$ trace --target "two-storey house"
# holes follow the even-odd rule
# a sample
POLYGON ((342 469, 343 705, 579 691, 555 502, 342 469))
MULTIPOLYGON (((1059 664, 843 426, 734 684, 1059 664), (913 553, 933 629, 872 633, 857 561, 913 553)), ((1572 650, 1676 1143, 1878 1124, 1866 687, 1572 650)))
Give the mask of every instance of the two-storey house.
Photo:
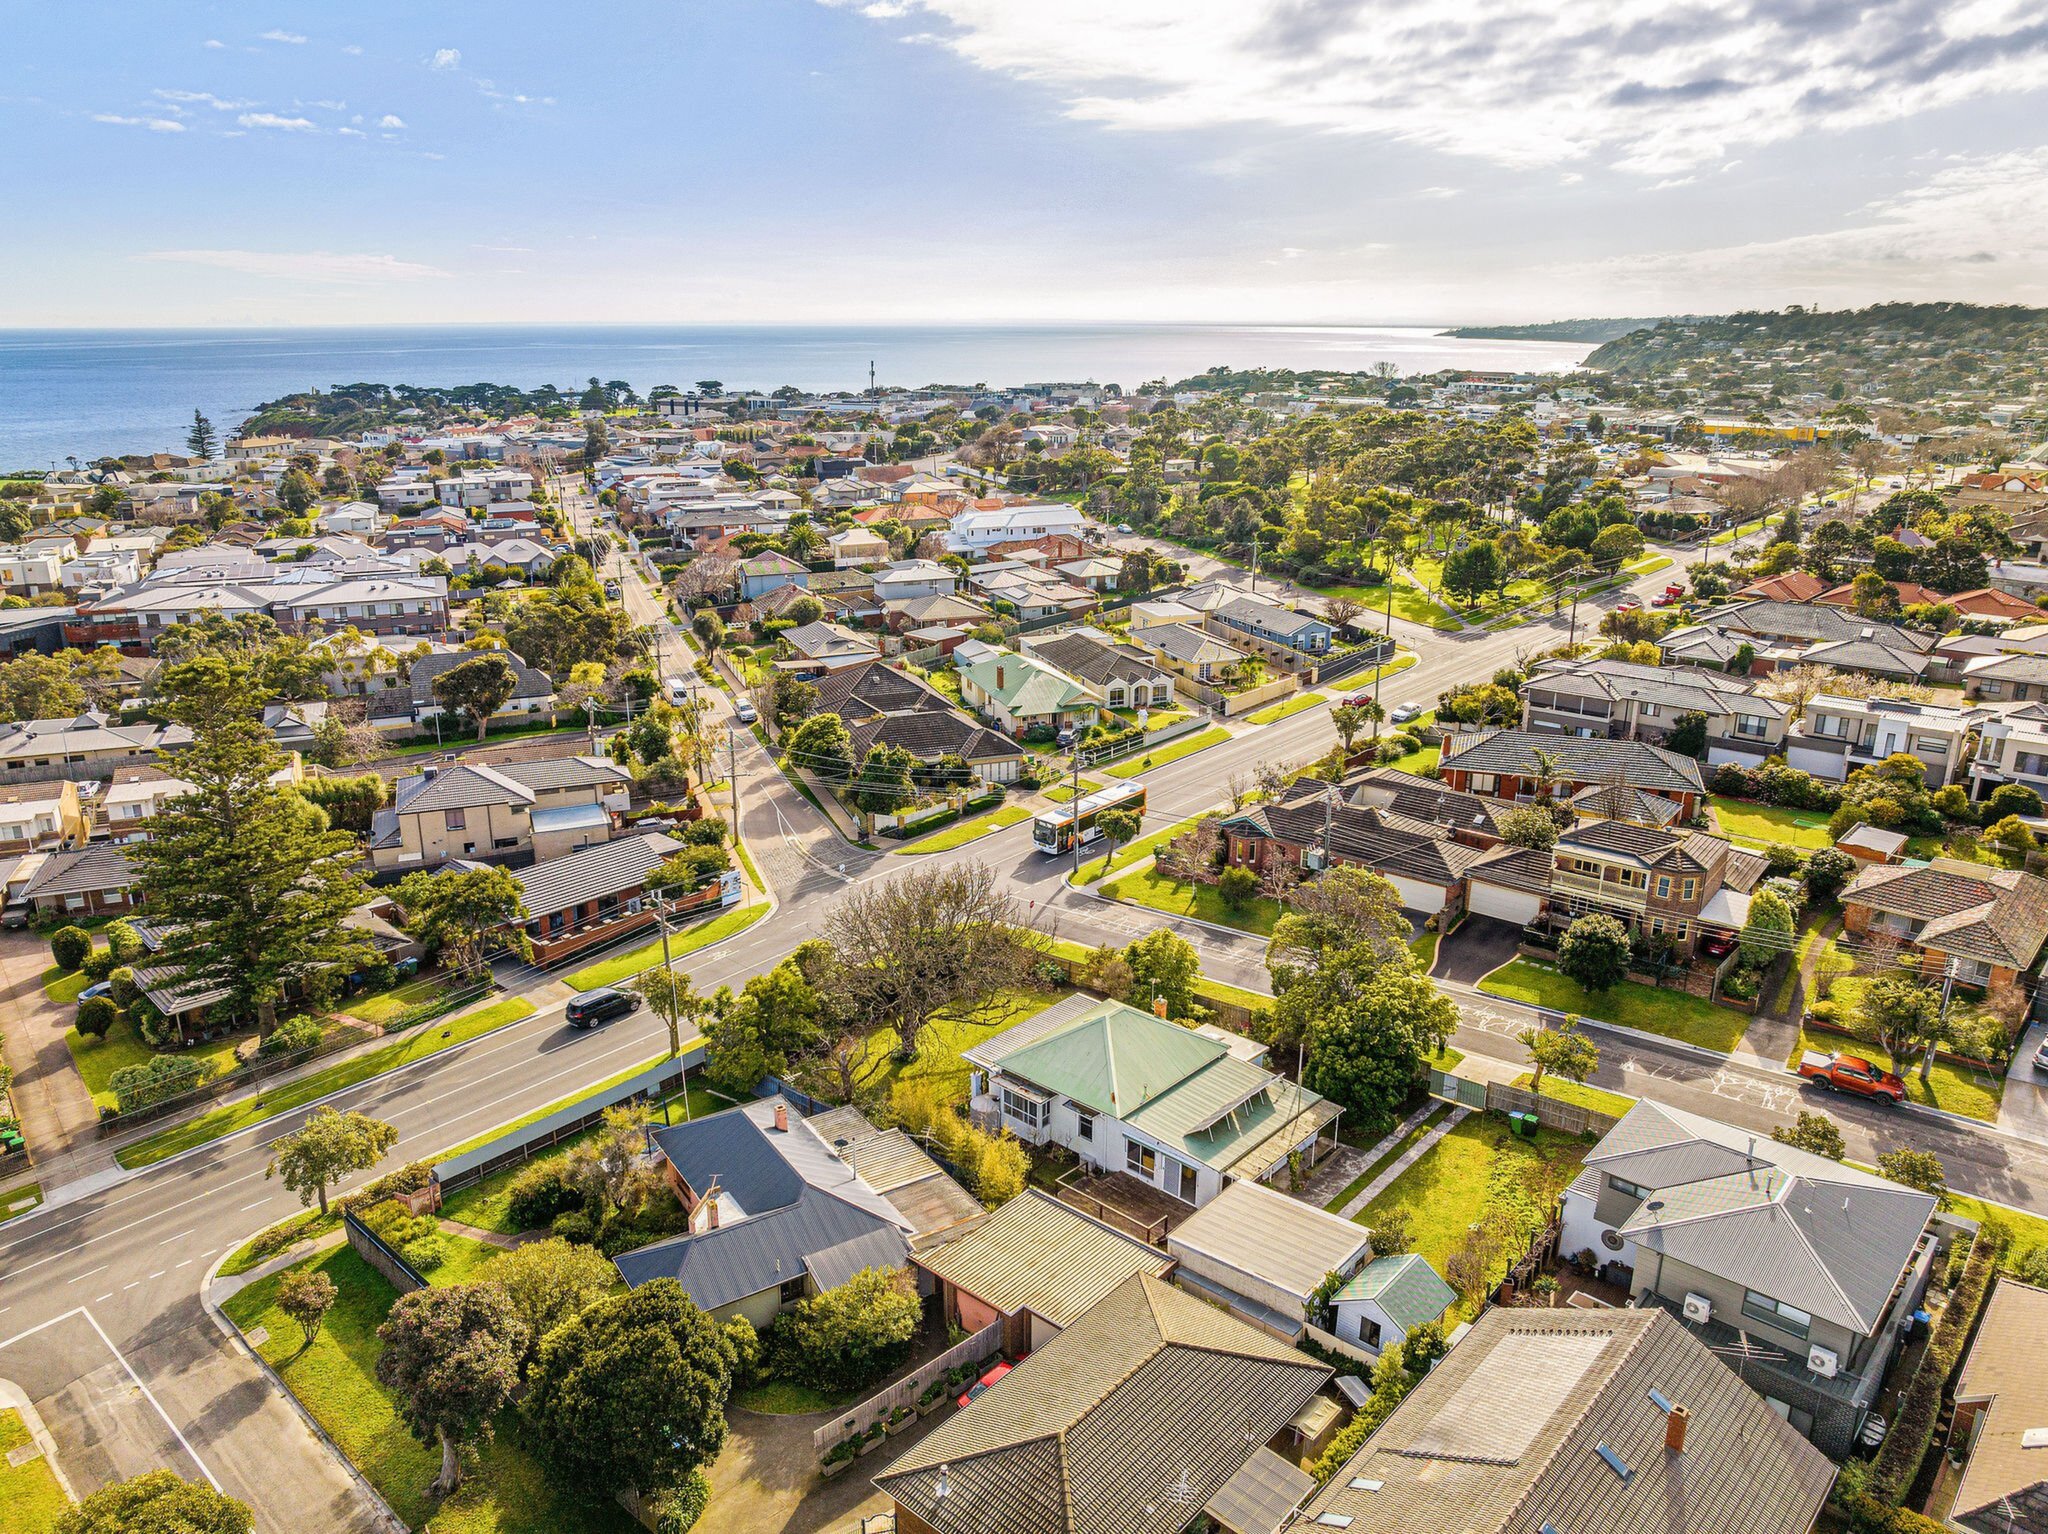
POLYGON ((1972 735, 1996 717, 1991 709, 1957 707, 1875 697, 1847 698, 1825 693, 1812 697, 1802 718, 1784 737, 1788 764, 1826 781, 1843 782, 1855 769, 1880 763, 1895 754, 1909 754, 1921 760, 1930 789, 1960 780, 1970 760, 1972 735))
POLYGON ((89 817, 81 803, 77 782, 65 779, 0 786, 0 853, 13 854, 50 851, 81 846, 88 840, 89 817))
POLYGON ((379 871, 437 867, 452 859, 513 862, 555 858, 610 840, 631 787, 631 773, 606 759, 589 755, 490 765, 462 763, 428 769, 394 783, 392 803, 374 814, 368 847, 372 865, 379 871))
POLYGON ((2048 803, 2048 702, 2038 702, 2009 710, 1984 722, 1976 756, 1969 769, 1971 797, 1983 799, 2003 783, 2014 782, 2034 789, 2048 803))
MULTIPOLYGON (((1558 927, 1584 914, 1601 913, 1615 916, 1631 928, 1668 941, 1677 953, 1690 954, 1703 933, 1738 933, 1748 921, 1750 893, 1766 872, 1766 859, 1704 832, 1660 829, 1619 820, 1591 818, 1562 833, 1551 854, 1552 866, 1544 917, 1558 927)), ((1489 882, 1488 864, 1470 870, 1475 912, 1498 915, 1497 902, 1479 893, 1489 882)))
POLYGON ((1675 803, 1683 819, 1698 814, 1707 797, 1698 761, 1641 741, 1573 737, 1527 729, 1462 732, 1444 742, 1438 776, 1451 788, 1480 796, 1520 802, 1548 796, 1561 800, 1592 787, 1625 786, 1675 803))
POLYGON ((1523 730, 1663 743, 1682 718, 1696 713, 1706 719, 1708 764, 1753 765, 1782 750, 1790 705, 1760 696, 1750 682, 1721 671, 1689 666, 1645 666, 1614 659, 1547 661, 1536 666, 1522 690, 1523 730))
POLYGON ((1641 1101, 1586 1155, 1583 1171, 1562 1196, 1561 1252, 1570 1257, 1586 1253, 1627 1284, 1637 1307, 1658 1306, 1678 1318, 1785 1418, 1832 1458, 1846 1458, 1872 1406, 1905 1321, 1923 1297, 1935 1243, 1926 1228, 1937 1204, 1932 1196, 1807 1152, 1663 1104, 1641 1101))

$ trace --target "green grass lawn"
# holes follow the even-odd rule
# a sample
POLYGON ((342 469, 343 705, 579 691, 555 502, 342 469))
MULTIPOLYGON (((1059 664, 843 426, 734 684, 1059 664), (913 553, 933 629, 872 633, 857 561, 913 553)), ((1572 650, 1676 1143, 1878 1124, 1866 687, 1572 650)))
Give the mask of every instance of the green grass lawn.
POLYGON ((1295 714, 1307 711, 1324 703, 1326 699, 1318 693, 1308 692, 1289 696, 1245 716, 1246 722, 1262 725, 1274 723, 1295 714))
MULTIPOLYGON (((1546 1075, 1538 1096, 1618 1117, 1625 1115, 1635 1104, 1635 1098, 1587 1084, 1574 1082, 1546 1075)), ((1523 1073, 1513 1081, 1512 1086, 1525 1090, 1529 1088, 1533 1073, 1523 1073)))
POLYGON ((1267 937, 1284 910, 1278 901, 1268 896, 1256 896, 1239 911, 1226 906, 1215 886, 1203 884, 1180 884, 1149 868, 1138 872, 1126 874, 1103 886, 1104 895, 1179 916, 1187 916, 1267 937))
POLYGON ((1231 736, 1229 731, 1220 727, 1211 728, 1182 737, 1104 770, 1108 776, 1127 779, 1170 763, 1229 740, 1231 736))
POLYGON ((469 1477, 454 1496, 437 1505, 425 1493, 440 1463, 438 1451, 425 1448, 399 1422, 391 1397, 376 1380, 375 1369, 382 1347, 375 1334, 397 1296, 392 1287, 345 1245, 311 1258, 303 1265, 326 1273, 340 1293, 313 1345, 302 1348, 300 1331, 275 1305, 281 1274, 261 1280, 231 1298, 223 1308, 245 1333, 263 1327, 270 1333, 258 1349, 305 1407, 411 1528, 431 1534, 626 1534, 638 1527, 611 1498, 579 1496, 554 1486, 532 1454, 517 1412, 502 1414, 495 1437, 480 1448, 469 1477))
POLYGON ((2029 1252, 2048 1245, 2048 1220, 2027 1211, 1952 1192, 1949 1197, 1953 1212, 1983 1223, 2004 1227, 2012 1236, 2003 1264, 2010 1271, 2029 1252))
POLYGON ((1042 791, 1045 797, 1056 803, 1066 803, 1076 798, 1099 790, 1105 785, 1084 777, 1081 781, 1078 794, 1071 782, 1062 782, 1045 787, 1042 791))
POLYGON ((1355 676, 1344 678, 1330 685, 1342 696, 1353 696, 1372 690, 1376 681, 1382 681, 1416 665, 1419 659, 1414 653, 1400 652, 1392 661, 1355 676))
POLYGON ((1709 545, 1723 545, 1759 530, 1776 519, 1766 516, 1752 522, 1742 523, 1711 535, 1707 541, 1709 545))
POLYGON ((916 1058, 904 1063, 893 1058, 898 1037, 892 1029, 882 1029, 868 1038, 859 1069, 866 1075, 866 1085, 884 1098, 897 1079, 928 1080, 953 1099, 966 1100, 970 1068, 961 1058, 961 1052, 1053 1004, 1059 997, 1047 992, 1020 990, 1005 993, 976 1019, 943 1013, 922 1031, 916 1058))
POLYGON ((38 1455, 16 1466, 7 1457, 34 1440, 17 1409, 0 1410, 0 1529, 7 1534, 50 1534, 62 1516, 72 1505, 45 1457, 38 1455))
MULTIPOLYGON (((1908 1100, 1981 1121, 1996 1122, 2001 1104, 2004 1082, 2003 1076, 1978 1071, 1955 1062, 1936 1058, 1927 1083, 1921 1081, 1916 1060, 1899 1070, 1889 1053, 1878 1045, 1864 1042, 1852 1036, 1802 1027, 1797 1041, 1786 1062, 1793 1067, 1804 1050, 1859 1056, 1886 1069, 1896 1070, 1904 1082, 1908 1100)), ((1861 982, 1842 979, 1831 994, 1838 997, 1861 982)))
MULTIPOLYGON (((745 930, 768 913, 769 907, 765 901, 726 911, 670 935, 669 947, 672 958, 692 952, 745 930)), ((565 976, 565 982, 579 991, 615 984, 661 963, 663 943, 657 939, 565 976)))
POLYGON ((1533 1141, 1511 1135, 1504 1117, 1477 1112, 1448 1133, 1353 1218, 1368 1227, 1395 1208, 1407 1215, 1412 1249, 1443 1273, 1451 1255, 1465 1243, 1470 1228, 1493 1205, 1512 1209, 1521 1228, 1529 1233, 1539 1228, 1558 1195, 1578 1173, 1588 1146, 1581 1138, 1543 1129, 1533 1141))
MULTIPOLYGON (((1188 716, 1188 709, 1171 705, 1149 709, 1147 713, 1146 728, 1148 732, 1160 730, 1188 716)), ((1138 720, 1138 710, 1129 708, 1108 710, 1112 715, 1127 725, 1135 725, 1138 720)))
POLYGON ((1491 973, 1478 984, 1482 992, 1551 1009, 1652 1032, 1725 1053, 1739 1041, 1748 1023, 1747 1016, 1680 992, 1624 981, 1601 993, 1591 993, 1552 968, 1518 958, 1491 973))
MULTIPOLYGON (((1460 626, 1449 609, 1406 580, 1406 572, 1402 572, 1404 579, 1397 579, 1393 585, 1392 611, 1394 616, 1435 629, 1456 632, 1460 626)), ((1388 589, 1386 585, 1363 586, 1340 586, 1312 588, 1317 598, 1340 597, 1357 602, 1370 613, 1383 614, 1387 611, 1388 589)))
POLYGON ((1432 745, 1422 747, 1385 765, 1391 768, 1414 776, 1426 776, 1437 767, 1441 753, 1441 747, 1432 745))
POLYGON ((88 976, 81 970, 66 972, 53 965, 43 972, 41 980, 45 994, 51 1003, 60 1007, 76 1005, 81 993, 90 983, 88 976))
POLYGON ((1418 1141, 1442 1118, 1446 1108, 1438 1105, 1386 1152, 1376 1158, 1354 1179, 1323 1207, 1334 1214, 1356 1196, 1389 1165, 1418 1141))
POLYGON ((394 1021, 412 1009, 473 987, 474 982, 460 983, 454 976, 436 975, 415 980, 389 990, 355 998, 344 1004, 343 1010, 348 1015, 373 1024, 383 1025, 394 1021))
POLYGON ((1255 992, 1201 975, 1191 988, 1198 998, 1225 1002, 1256 1011, 1270 1006, 1274 999, 1271 995, 1255 992))
POLYGON ((951 850, 1030 818, 1033 812, 1021 805, 1005 804, 990 812, 956 822, 942 830, 908 845, 891 847, 892 854, 911 855, 951 850))
POLYGON ((506 998, 478 1010, 438 1020, 405 1035, 402 1040, 287 1083, 238 1102, 228 1104, 150 1136, 122 1150, 115 1159, 126 1168, 141 1167, 299 1107, 337 1091, 450 1048, 534 1013, 534 1004, 523 998, 506 998))
POLYGON ((1781 842, 1805 850, 1817 850, 1835 845, 1827 829, 1829 817, 1822 814, 1719 797, 1710 800, 1719 829, 1730 839, 1764 847, 1781 842))
POLYGON ((1154 854, 1158 848, 1190 828, 1199 817, 1191 817, 1150 833, 1117 850, 1112 858, 1097 857, 1082 864, 1077 876, 1069 876, 1069 883, 1086 885, 1143 861, 1154 854))
MULTIPOLYGON (((74 1027, 66 1031, 65 1040, 81 1078, 97 1104, 113 1107, 118 1100, 110 1085, 113 1074, 125 1066, 148 1063, 158 1052, 142 1041, 131 1019, 124 1015, 102 1039, 82 1034, 74 1027)), ((237 1038, 229 1036, 175 1052, 201 1061, 207 1080, 234 1067, 237 1038)))
POLYGON ((837 1410, 855 1403, 863 1397, 863 1392, 828 1394, 809 1386, 779 1379, 770 1380, 732 1392, 729 1404, 732 1408, 768 1415, 802 1415, 837 1410))
POLYGON ((28 1213, 41 1206, 42 1198, 40 1183, 31 1181, 0 1191, 0 1224, 28 1213))
POLYGON ((1623 566, 1623 573, 1630 575, 1638 575, 1656 572, 1670 567, 1674 563, 1670 557, 1661 555, 1650 555, 1623 566))
POLYGON ((1415 959, 1418 971, 1427 974, 1434 965, 1441 932, 1424 930, 1412 938, 1408 946, 1415 959))

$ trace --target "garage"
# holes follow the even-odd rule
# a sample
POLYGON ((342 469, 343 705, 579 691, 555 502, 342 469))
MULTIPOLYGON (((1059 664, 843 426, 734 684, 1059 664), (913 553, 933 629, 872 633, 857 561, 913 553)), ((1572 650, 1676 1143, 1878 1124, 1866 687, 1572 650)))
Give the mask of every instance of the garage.
POLYGON ((1469 884, 1469 909, 1475 915, 1493 917, 1523 928, 1531 925, 1541 913, 1544 903, 1544 896, 1524 890, 1486 883, 1475 878, 1469 884))
POLYGON ((1825 782, 1842 782, 1846 775, 1846 761, 1842 752, 1810 748, 1792 744, 1787 753, 1787 764, 1825 782))
POLYGON ((1382 869, 1374 869, 1393 886, 1399 897, 1401 906, 1407 911, 1435 914, 1444 911, 1449 903, 1449 892, 1446 887, 1392 873, 1382 869))

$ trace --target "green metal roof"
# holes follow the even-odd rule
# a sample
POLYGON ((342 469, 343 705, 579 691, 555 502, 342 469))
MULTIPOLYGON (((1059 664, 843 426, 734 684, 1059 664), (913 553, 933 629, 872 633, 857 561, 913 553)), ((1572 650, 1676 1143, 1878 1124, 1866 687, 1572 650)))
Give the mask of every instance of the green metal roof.
POLYGON ((1069 1098, 1097 1112, 1129 1121, 1147 1104, 1228 1055, 1225 1044, 1122 1003, 1107 1000, 1061 1028, 1002 1058, 1001 1070, 1069 1098))
POLYGON ((1440 1319, 1457 1298, 1456 1293, 1420 1254, 1411 1253, 1378 1258, 1364 1267, 1333 1295, 1333 1303, 1348 1301, 1373 1301, 1404 1332, 1422 1324, 1440 1319))
POLYGON ((1027 716, 1049 714, 1095 702, 1094 696, 1074 679, 1046 663, 1026 655, 1006 651, 971 664, 962 672, 1013 714, 1027 716), (1002 674, 1002 685, 996 684, 999 670, 1002 674))

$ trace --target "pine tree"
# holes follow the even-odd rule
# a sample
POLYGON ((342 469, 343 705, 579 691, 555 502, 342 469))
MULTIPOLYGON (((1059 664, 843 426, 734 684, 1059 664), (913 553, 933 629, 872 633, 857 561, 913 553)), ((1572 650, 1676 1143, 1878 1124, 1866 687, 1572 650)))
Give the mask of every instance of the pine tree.
POLYGON ((269 783, 284 761, 262 722, 264 695, 246 665, 205 657, 167 668, 160 682, 169 718, 193 731, 192 745, 165 765, 194 789, 168 802, 152 821, 152 836, 130 849, 150 917, 166 935, 158 963, 172 971, 179 989, 224 990, 231 1005, 255 1010, 263 1037, 271 1034, 285 994, 333 968, 345 971, 372 956, 370 940, 344 921, 368 893, 355 868, 358 849, 353 835, 330 828, 325 814, 290 788, 269 783))
POLYGON ((188 433, 187 442, 188 451, 193 457, 203 460, 211 460, 215 455, 217 444, 216 432, 209 419, 200 411, 195 409, 192 427, 188 433))

